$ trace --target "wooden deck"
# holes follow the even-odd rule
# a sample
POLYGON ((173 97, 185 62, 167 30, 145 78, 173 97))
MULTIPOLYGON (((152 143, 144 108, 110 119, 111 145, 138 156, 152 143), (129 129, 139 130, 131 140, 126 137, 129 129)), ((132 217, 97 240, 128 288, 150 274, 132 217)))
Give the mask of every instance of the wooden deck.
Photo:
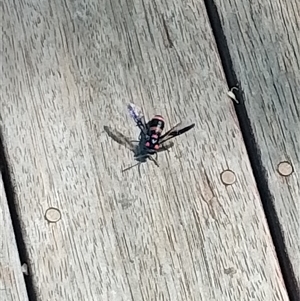
POLYGON ((299 174, 300 164, 300 35, 300 1, 260 1, 254 4, 246 1, 228 1, 216 0, 217 5, 233 63, 233 67, 242 87, 246 106, 254 136, 259 148, 262 163, 268 183, 269 191, 276 210, 284 238, 284 245, 293 268, 298 287, 300 287, 300 182, 299 174))
POLYGON ((0 251, 0 296, 1 300, 16 301, 26 301, 28 300, 25 283, 21 267, 21 263, 19 257, 19 255, 11 221, 6 197, 3 184, 2 177, 0 177, 0 228, 1 232, 0 251))
MULTIPOLYGON (((230 301, 293 301, 288 294, 255 179, 232 101, 227 95, 228 87, 204 2, 164 1, 82 1, 60 0, 46 1, 4 1, 2 21, 3 28, 1 60, 2 68, 0 119, 6 154, 14 186, 16 206, 28 255, 28 265, 37 301, 117 301, 121 300, 230 301), (170 152, 159 154, 159 169, 152 162, 142 165, 142 178, 134 168, 123 175, 121 169, 133 163, 132 153, 109 138, 103 128, 108 125, 135 139, 139 134, 125 109, 129 101, 142 106, 148 118, 157 112, 166 117, 168 127, 181 120, 197 123, 194 129, 177 139, 170 152), (233 171, 233 181, 224 185, 223 171, 233 171)), ((284 235, 287 252, 299 286, 299 198, 299 137, 295 135, 300 124, 299 109, 299 43, 296 38, 299 21, 299 9, 276 1, 247 6, 246 1, 216 1, 234 68, 243 90, 245 104, 259 149, 269 188, 284 235), (278 163, 288 161, 293 166, 293 174, 284 177, 278 173, 278 163)), ((0 271, 0 300, 28 300, 2 182, 0 182, 1 223, 2 235, 0 271)))

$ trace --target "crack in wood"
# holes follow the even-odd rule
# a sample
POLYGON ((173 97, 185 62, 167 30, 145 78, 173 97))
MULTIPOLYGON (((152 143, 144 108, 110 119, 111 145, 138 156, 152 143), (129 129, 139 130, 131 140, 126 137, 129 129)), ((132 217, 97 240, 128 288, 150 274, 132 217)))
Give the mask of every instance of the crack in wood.
POLYGON ((166 47, 169 48, 173 48, 174 46, 174 45, 171 38, 170 33, 163 15, 161 15, 161 18, 164 30, 166 35, 167 43, 166 47))

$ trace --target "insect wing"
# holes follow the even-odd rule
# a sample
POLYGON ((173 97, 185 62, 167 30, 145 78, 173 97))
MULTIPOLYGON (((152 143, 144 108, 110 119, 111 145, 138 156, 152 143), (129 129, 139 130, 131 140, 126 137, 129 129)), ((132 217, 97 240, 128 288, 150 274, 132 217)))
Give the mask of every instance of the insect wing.
POLYGON ((124 146, 133 152, 135 151, 135 145, 126 137, 121 133, 116 130, 111 128, 107 126, 104 126, 104 129, 105 131, 108 135, 111 138, 116 142, 124 146))
POLYGON ((168 142, 163 144, 160 144, 160 147, 157 152, 169 151, 170 148, 174 146, 174 143, 171 141, 168 142))
POLYGON ((144 118, 144 116, 141 109, 137 106, 131 103, 127 106, 130 115, 134 120, 137 123, 141 122, 144 118))
POLYGON ((141 109, 137 106, 132 103, 131 103, 129 104, 128 104, 127 108, 131 117, 132 117, 139 128, 145 133, 146 126, 145 119, 144 115, 141 109))
POLYGON ((174 126, 168 131, 163 135, 161 136, 160 140, 160 144, 162 144, 169 140, 186 132, 193 128, 195 125, 196 124, 192 124, 188 126, 184 127, 182 127, 181 122, 174 126))

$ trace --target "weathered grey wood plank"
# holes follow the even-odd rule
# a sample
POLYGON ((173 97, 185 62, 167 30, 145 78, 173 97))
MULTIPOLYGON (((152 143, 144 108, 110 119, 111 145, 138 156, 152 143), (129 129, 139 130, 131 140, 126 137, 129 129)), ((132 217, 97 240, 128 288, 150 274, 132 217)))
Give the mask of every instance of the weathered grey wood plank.
POLYGON ((0 109, 6 145, 15 182, 18 202, 39 300, 107 300, 111 301, 126 300, 231 300, 288 300, 239 128, 231 101, 226 96, 227 88, 203 3, 166 1, 162 3, 133 1, 57 1, 48 2, 32 1, 5 2, 6 49, 4 59, 4 97, 0 109), (121 168, 132 163, 132 154, 111 140, 102 129, 106 124, 134 138, 138 134, 124 109, 129 101, 143 106, 149 117, 155 113, 164 114, 170 125, 182 119, 197 123, 194 130, 179 138, 175 148, 159 157, 160 169, 150 163, 142 167, 142 179, 136 169, 121 175, 121 168), (219 173, 227 169, 233 170, 237 181, 231 186, 223 186, 219 173), (48 223, 43 216, 49 207, 58 208, 61 214, 59 222, 48 223))
POLYGON ((27 301, 28 299, 25 283, 22 271, 18 252, 14 234, 8 206, 1 175, 0 176, 0 300, 11 301, 27 301))
MULTIPOLYGON (((299 287, 300 287, 300 183, 299 177, 300 159, 300 136, 299 132, 300 126, 300 1, 257 1, 253 2, 237 0, 216 0, 233 62, 233 66, 242 85, 246 103, 245 103, 261 153, 261 157, 266 173, 270 189, 281 224, 288 253, 295 272, 299 287), (278 170, 278 165, 286 160, 293 165, 294 172, 288 177, 281 176, 278 170)), ((284 172, 289 173, 289 168, 284 172)))

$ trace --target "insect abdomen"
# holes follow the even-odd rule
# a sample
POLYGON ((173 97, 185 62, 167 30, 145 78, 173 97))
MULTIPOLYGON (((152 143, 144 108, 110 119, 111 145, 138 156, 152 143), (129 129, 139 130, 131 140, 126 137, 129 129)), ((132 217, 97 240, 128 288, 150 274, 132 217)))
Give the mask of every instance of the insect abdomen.
POLYGON ((154 135, 160 136, 164 128, 164 123, 165 125, 164 118, 160 115, 155 115, 149 123, 150 130, 151 136, 154 135))

